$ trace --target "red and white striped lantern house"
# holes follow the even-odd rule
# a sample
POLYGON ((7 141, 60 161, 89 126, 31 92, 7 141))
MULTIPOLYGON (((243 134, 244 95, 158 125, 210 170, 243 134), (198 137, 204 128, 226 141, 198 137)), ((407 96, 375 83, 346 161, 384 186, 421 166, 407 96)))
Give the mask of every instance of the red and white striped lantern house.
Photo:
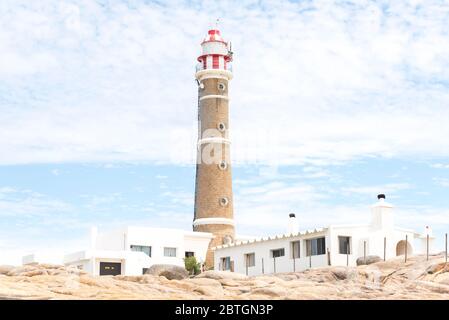
MULTIPOLYGON (((213 29, 208 31, 208 33, 201 44, 202 48, 202 55, 199 56, 198 59, 199 64, 197 65, 196 70, 201 75, 203 70, 212 70, 229 71, 225 73, 228 79, 232 78, 232 63, 231 65, 232 57, 232 53, 230 49, 230 45, 222 38, 219 30, 213 29)), ((199 75, 197 73, 197 79, 199 75)))

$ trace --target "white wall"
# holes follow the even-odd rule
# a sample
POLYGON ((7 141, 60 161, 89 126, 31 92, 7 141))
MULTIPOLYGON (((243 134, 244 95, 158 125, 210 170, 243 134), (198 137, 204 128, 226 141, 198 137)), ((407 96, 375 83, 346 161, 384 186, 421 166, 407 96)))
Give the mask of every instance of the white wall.
POLYGON ((229 256, 234 263, 234 272, 245 274, 247 273, 246 267, 245 254, 255 252, 255 267, 248 267, 248 275, 258 275, 262 274, 262 258, 264 261, 264 274, 274 273, 275 269, 274 264, 274 259, 269 255, 272 249, 285 248, 285 256, 276 258, 276 273, 283 272, 301 271, 309 268, 322 267, 327 266, 329 262, 327 252, 329 249, 330 262, 332 266, 356 266, 356 259, 364 256, 364 241, 366 241, 366 255, 376 255, 383 258, 384 246, 384 237, 387 237, 386 248, 386 258, 389 259, 396 256, 396 246, 398 242, 405 239, 407 234, 408 241, 412 247, 412 252, 407 253, 410 255, 417 253, 416 246, 416 233, 410 230, 400 229, 391 229, 388 227, 384 229, 378 229, 378 226, 364 225, 356 226, 330 226, 326 231, 300 235, 291 237, 289 236, 275 240, 258 241, 246 244, 217 248, 215 251, 215 257, 214 266, 218 271, 221 267, 221 258, 229 256), (321 237, 325 236, 326 254, 312 256, 310 261, 310 257, 306 257, 306 240, 321 237), (350 237, 350 254, 341 254, 339 248, 339 236, 345 236, 350 237), (293 264, 291 242, 300 240, 300 258, 295 260, 295 267, 293 264))
POLYGON ((148 268, 155 264, 168 264, 184 266, 185 251, 193 251, 199 262, 204 261, 209 243, 212 238, 212 234, 199 232, 188 232, 183 230, 155 228, 135 227, 127 227, 104 233, 99 233, 97 236, 95 232, 91 233, 97 239, 92 239, 91 243, 96 247, 92 250, 87 250, 66 255, 64 260, 66 265, 79 266, 91 274, 98 275, 99 271, 100 262, 122 262, 122 275, 141 275, 144 268, 148 268), (131 251, 130 245, 151 246, 151 257, 142 252, 131 251), (164 247, 176 248, 176 257, 164 257, 164 247))
MULTIPOLYGON (((234 272, 246 274, 246 265, 245 254, 250 253, 255 253, 255 267, 248 267, 248 275, 258 275, 262 274, 262 258, 263 260, 263 269, 264 274, 274 273, 276 268, 276 273, 283 272, 292 272, 295 266, 295 271, 301 271, 309 268, 310 257, 306 257, 306 240, 325 236, 326 248, 328 245, 328 233, 324 231, 310 235, 303 235, 299 236, 282 238, 278 239, 239 245, 216 249, 214 256, 214 268, 219 271, 221 267, 220 262, 222 258, 229 256, 234 263, 234 272), (296 258, 294 264, 293 259, 291 242, 300 240, 300 258, 296 258), (284 256, 275 259, 271 257, 271 250, 280 248, 284 248, 285 252, 284 256)), ((312 267, 327 266, 327 254, 312 256, 312 267)))

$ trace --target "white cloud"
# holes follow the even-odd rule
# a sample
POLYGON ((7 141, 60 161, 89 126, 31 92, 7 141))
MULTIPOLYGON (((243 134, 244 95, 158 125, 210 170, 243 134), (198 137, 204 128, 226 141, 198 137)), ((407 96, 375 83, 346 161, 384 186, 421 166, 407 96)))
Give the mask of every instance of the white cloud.
POLYGON ((0 216, 9 217, 43 217, 57 213, 60 214, 71 211, 72 207, 69 203, 56 199, 47 196, 30 190, 20 190, 8 187, 0 188, 0 216))
POLYGON ((449 187, 449 179, 447 178, 436 177, 431 179, 434 181, 435 185, 436 184, 442 187, 449 187))
POLYGON ((426 155, 447 157, 449 148, 447 120, 449 49, 445 11, 436 2, 376 4, 368 1, 355 4, 316 2, 267 2, 256 6, 251 1, 230 3, 200 2, 137 3, 131 8, 122 3, 112 3, 102 6, 95 2, 64 3, 53 1, 38 3, 28 1, 19 6, 17 2, 5 2, 1 4, 0 42, 1 80, 0 103, 0 164, 48 162, 125 161, 185 164, 195 160, 196 120, 196 89, 193 79, 193 68, 200 49, 199 44, 212 20, 219 14, 224 37, 233 41, 235 78, 231 85, 231 107, 233 158, 237 163, 259 162, 288 164, 341 162, 364 156, 401 157, 426 155))
POLYGON ((449 169, 449 164, 444 164, 439 163, 435 164, 432 164, 431 166, 432 168, 443 169, 449 169))
POLYGON ((373 196, 379 194, 388 194, 388 195, 392 194, 393 196, 397 193, 404 190, 410 189, 413 187, 407 183, 391 183, 389 184, 371 186, 363 185, 365 186, 342 187, 342 191, 350 193, 353 193, 373 196))

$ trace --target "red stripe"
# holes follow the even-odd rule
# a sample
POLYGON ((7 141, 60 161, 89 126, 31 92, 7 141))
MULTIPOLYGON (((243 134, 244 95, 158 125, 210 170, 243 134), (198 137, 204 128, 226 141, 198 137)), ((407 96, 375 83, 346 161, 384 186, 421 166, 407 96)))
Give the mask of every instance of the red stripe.
POLYGON ((219 67, 219 57, 218 55, 214 55, 213 58, 213 63, 212 65, 213 69, 218 69, 219 67))
POLYGON ((213 35, 218 34, 219 36, 220 32, 219 30, 209 30, 208 33, 209 35, 213 35))

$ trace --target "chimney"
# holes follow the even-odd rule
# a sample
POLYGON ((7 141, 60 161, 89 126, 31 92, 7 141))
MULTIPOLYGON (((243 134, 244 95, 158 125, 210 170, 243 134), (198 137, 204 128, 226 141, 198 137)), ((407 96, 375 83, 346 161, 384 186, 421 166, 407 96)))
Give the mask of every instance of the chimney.
POLYGON ((287 230, 287 234, 295 234, 299 232, 298 222, 294 213, 290 213, 289 216, 288 226, 287 230))
POLYGON ((372 211, 372 215, 371 226, 375 229, 393 230, 394 225, 393 210, 393 206, 385 201, 386 197, 385 194, 378 194, 377 196, 378 202, 373 205, 371 211, 372 211))

